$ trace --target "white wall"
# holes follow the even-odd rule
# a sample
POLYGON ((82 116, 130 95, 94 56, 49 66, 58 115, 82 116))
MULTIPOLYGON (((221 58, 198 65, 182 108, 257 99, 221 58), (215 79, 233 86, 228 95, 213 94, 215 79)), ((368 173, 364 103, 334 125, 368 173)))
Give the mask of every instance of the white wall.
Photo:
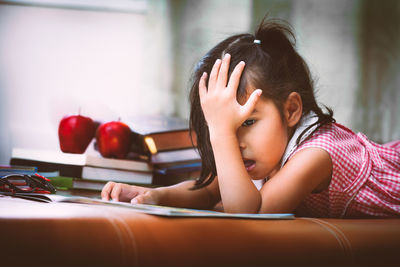
POLYGON ((12 147, 58 148, 57 129, 59 121, 64 115, 77 113, 81 109, 81 114, 104 121, 115 120, 120 116, 147 114, 170 114, 174 111, 171 102, 171 67, 170 42, 167 38, 169 26, 165 18, 168 12, 166 3, 163 1, 152 5, 144 14, 71 10, 65 9, 4 5, 0 5, 0 101, 1 105, 0 126, 0 164, 7 164, 12 147))
POLYGON ((381 143, 400 139, 400 81, 399 77, 400 65, 400 1, 396 0, 379 1, 375 0, 304 0, 298 1, 292 0, 292 22, 299 40, 299 52, 304 56, 317 80, 316 86, 318 100, 334 109, 334 115, 337 121, 353 129, 364 133, 372 140, 381 143))
POLYGON ((359 25, 359 8, 358 1, 338 0, 333 1, 325 0, 304 0, 300 1, 293 1, 292 23, 297 35, 299 53, 305 58, 315 78, 316 95, 319 102, 333 108, 335 117, 339 122, 351 127, 353 126, 352 114, 355 108, 354 104, 356 91, 360 80, 358 29, 359 25))
POLYGON ((190 87, 189 79, 195 66, 198 62, 211 48, 224 39, 232 35, 249 31, 250 29, 252 10, 252 0, 180 0, 178 1, 171 1, 173 10, 173 14, 171 18, 173 22, 173 41, 174 57, 173 66, 175 71, 174 76, 174 89, 176 92, 175 104, 177 115, 188 118, 190 110, 189 102, 187 101, 190 87))

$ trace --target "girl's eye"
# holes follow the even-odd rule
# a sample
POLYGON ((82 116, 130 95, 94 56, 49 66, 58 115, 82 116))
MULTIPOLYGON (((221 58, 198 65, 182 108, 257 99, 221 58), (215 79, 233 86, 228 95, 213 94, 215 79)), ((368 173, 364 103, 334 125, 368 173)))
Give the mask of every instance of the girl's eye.
POLYGON ((253 119, 248 119, 250 120, 246 120, 242 125, 242 126, 246 126, 245 127, 253 125, 255 122, 255 120, 253 119))

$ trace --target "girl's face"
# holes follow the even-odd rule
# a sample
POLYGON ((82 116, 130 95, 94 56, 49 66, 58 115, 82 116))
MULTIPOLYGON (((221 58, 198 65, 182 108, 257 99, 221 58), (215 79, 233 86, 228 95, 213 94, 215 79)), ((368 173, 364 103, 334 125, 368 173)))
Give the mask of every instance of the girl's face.
POLYGON ((289 140, 289 130, 286 123, 282 119, 280 112, 272 100, 261 97, 257 103, 253 112, 247 120, 238 129, 237 134, 240 148, 245 167, 252 179, 262 179, 273 175, 280 167, 280 163, 289 140))

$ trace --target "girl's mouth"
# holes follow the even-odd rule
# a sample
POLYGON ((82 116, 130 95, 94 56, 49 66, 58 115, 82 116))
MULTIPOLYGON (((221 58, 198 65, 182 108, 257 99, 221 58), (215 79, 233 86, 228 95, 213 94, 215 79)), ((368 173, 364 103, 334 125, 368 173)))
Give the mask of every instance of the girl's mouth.
POLYGON ((248 159, 244 160, 244 164, 247 172, 248 172, 252 171, 255 167, 256 163, 254 160, 246 160, 248 159))

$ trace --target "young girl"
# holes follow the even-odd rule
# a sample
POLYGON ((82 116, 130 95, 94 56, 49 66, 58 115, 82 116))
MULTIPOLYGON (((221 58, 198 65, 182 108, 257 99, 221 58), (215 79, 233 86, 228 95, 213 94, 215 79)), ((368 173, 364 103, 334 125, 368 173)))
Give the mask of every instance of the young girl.
POLYGON ((325 112, 317 105, 313 91, 313 85, 307 65, 294 48, 294 37, 289 27, 274 21, 263 21, 254 35, 248 34, 235 35, 219 43, 201 60, 196 68, 191 93, 191 106, 190 125, 195 132, 202 161, 201 177, 195 181, 188 181, 172 186, 153 189, 109 182, 102 190, 102 199, 122 201, 194 208, 211 209, 221 200, 225 212, 242 213, 279 213, 294 212, 299 216, 330 217, 400 217, 400 141, 379 145, 335 122, 329 109, 325 112), (252 180, 265 181, 259 191, 252 180))

